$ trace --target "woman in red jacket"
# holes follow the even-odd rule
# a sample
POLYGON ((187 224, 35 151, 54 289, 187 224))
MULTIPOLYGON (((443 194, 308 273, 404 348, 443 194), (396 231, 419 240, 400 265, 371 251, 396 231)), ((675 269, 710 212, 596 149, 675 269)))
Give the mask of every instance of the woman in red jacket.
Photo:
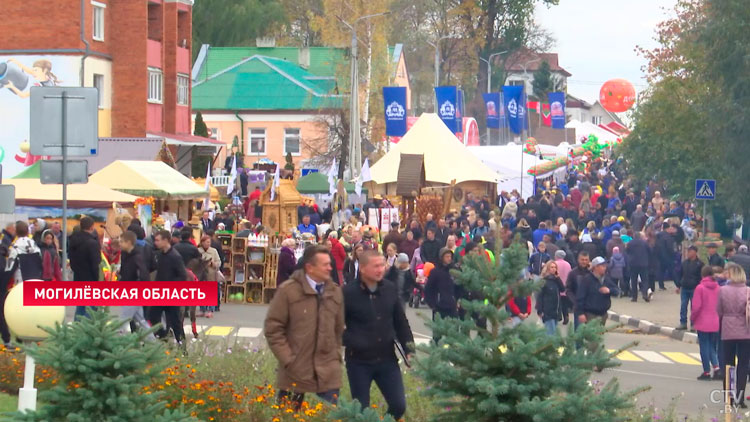
POLYGON ((336 270, 338 274, 339 278, 343 283, 344 279, 343 274, 344 265, 347 257, 346 252, 343 246, 338 239, 338 233, 335 231, 333 231, 327 236, 331 243, 331 253, 334 258, 336 266, 336 270))

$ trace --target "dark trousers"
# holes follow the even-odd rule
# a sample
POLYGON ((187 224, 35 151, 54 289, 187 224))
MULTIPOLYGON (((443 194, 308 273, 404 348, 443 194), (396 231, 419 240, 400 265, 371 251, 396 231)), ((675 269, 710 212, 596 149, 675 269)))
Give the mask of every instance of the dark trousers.
POLYGON ((632 299, 637 299, 639 288, 644 298, 646 297, 648 288, 649 288, 648 267, 646 266, 632 266, 630 269, 630 291, 632 299), (640 278, 640 284, 639 281, 639 276, 640 278))
POLYGON ((181 319, 180 310, 181 310, 179 306, 154 306, 149 308, 149 321, 153 327, 157 324, 161 323, 161 316, 163 312, 166 317, 167 328, 162 327, 156 334, 158 338, 164 338, 170 329, 172 330, 177 341, 181 342, 185 339, 184 331, 181 319))
POLYGON ((672 261, 661 261, 660 264, 660 269, 657 274, 656 280, 654 280, 658 282, 660 289, 665 289, 665 285, 664 282, 670 280, 675 281, 676 278, 675 273, 675 263, 672 261))
POLYGON ((0 334, 2 337, 3 343, 10 343, 11 337, 7 323, 5 317, 4 310, 4 306, 6 299, 8 291, 7 287, 11 276, 4 274, 0 274, 0 295, 0 334))
POLYGON ((380 390, 388 405, 388 409, 387 413, 397 420, 401 418, 406 410, 406 403, 404 386, 399 366, 397 361, 395 359, 377 363, 368 363, 352 361, 347 361, 346 366, 352 398, 359 401, 363 409, 370 406, 370 388, 373 380, 380 390))
MULTIPOLYGON (((305 393, 296 393, 285 390, 280 390, 277 398, 279 403, 287 400, 294 405, 294 409, 297 413, 301 409, 305 393)), ((316 393, 319 398, 334 405, 338 404, 339 389, 335 389, 329 391, 316 393)))
MULTIPOLYGON (((745 397, 745 391, 748 375, 748 366, 750 363, 750 340, 722 340, 723 352, 723 364, 736 367, 736 377, 737 397, 740 397, 740 403, 744 403, 745 397)), ((729 390, 729 386, 725 385, 725 389, 729 390)))

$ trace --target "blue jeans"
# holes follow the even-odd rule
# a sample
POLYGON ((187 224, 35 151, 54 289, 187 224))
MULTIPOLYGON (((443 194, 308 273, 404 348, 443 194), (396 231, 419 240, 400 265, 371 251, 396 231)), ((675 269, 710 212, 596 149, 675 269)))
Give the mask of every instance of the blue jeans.
POLYGON ((91 308, 91 311, 95 311, 99 308, 98 307, 92 306, 87 307, 85 306, 76 306, 75 317, 74 315, 74 320, 78 320, 82 317, 86 317, 90 316, 88 315, 87 308, 91 308))
POLYGON ((370 407, 370 388, 373 381, 376 383, 388 405, 387 413, 397 420, 401 418, 406 410, 406 402, 403 382, 398 362, 393 359, 382 362, 371 363, 347 361, 346 366, 352 398, 358 400, 363 409, 370 407))
POLYGON ((555 336, 557 333, 557 320, 553 319, 548 319, 550 320, 544 321, 544 324, 547 335, 551 336, 555 336))
POLYGON ((681 300, 680 313, 680 324, 685 325, 687 324, 687 317, 688 305, 692 300, 694 289, 687 289, 681 288, 680 291, 681 300))
POLYGON ((718 332, 708 332, 698 331, 697 333, 700 350, 700 354, 704 373, 710 373, 711 367, 718 367, 719 363, 718 358, 718 352, 719 336, 718 332))

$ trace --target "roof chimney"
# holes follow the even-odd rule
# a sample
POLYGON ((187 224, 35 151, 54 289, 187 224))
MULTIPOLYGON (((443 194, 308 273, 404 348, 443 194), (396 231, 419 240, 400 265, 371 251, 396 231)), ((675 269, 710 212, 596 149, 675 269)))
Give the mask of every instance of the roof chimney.
POLYGON ((309 47, 302 47, 299 49, 298 58, 298 62, 299 66, 307 70, 310 66, 310 51, 309 47))
POLYGON ((260 37, 256 38, 256 46, 262 48, 272 48, 276 46, 276 41, 274 37, 260 37))

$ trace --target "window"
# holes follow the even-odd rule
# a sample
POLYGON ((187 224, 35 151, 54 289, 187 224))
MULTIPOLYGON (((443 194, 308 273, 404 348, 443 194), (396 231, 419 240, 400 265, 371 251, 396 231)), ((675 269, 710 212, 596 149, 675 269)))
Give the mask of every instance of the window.
POLYGON ((103 109, 104 87, 104 75, 98 74, 93 74, 93 86, 97 89, 98 93, 98 107, 103 109))
POLYGON ((220 134, 220 132, 218 128, 209 128, 209 138, 217 140, 219 140, 221 139, 220 134))
POLYGON ((591 120, 593 124, 597 125, 601 124, 602 120, 602 117, 600 116, 592 116, 591 120))
POLYGON ((163 77, 161 69, 149 68, 148 72, 149 76, 148 93, 148 101, 156 103, 162 103, 162 81, 163 77))
POLYGON ((92 36, 94 40, 99 41, 104 41, 104 9, 106 8, 106 4, 94 1, 92 1, 93 15, 92 21, 93 23, 93 29, 92 36))
POLYGON ((511 86, 523 86, 525 85, 525 81, 523 80, 511 80, 509 82, 511 86))
POLYGON ((285 129, 284 142, 284 154, 290 153, 293 155, 300 155, 300 129, 285 129))
POLYGON ((188 105, 189 89, 190 80, 188 76, 181 74, 177 74, 177 104, 182 105, 188 105))
POLYGON ((250 142, 250 154, 266 154, 266 129, 250 129, 250 136, 249 134, 250 142))

